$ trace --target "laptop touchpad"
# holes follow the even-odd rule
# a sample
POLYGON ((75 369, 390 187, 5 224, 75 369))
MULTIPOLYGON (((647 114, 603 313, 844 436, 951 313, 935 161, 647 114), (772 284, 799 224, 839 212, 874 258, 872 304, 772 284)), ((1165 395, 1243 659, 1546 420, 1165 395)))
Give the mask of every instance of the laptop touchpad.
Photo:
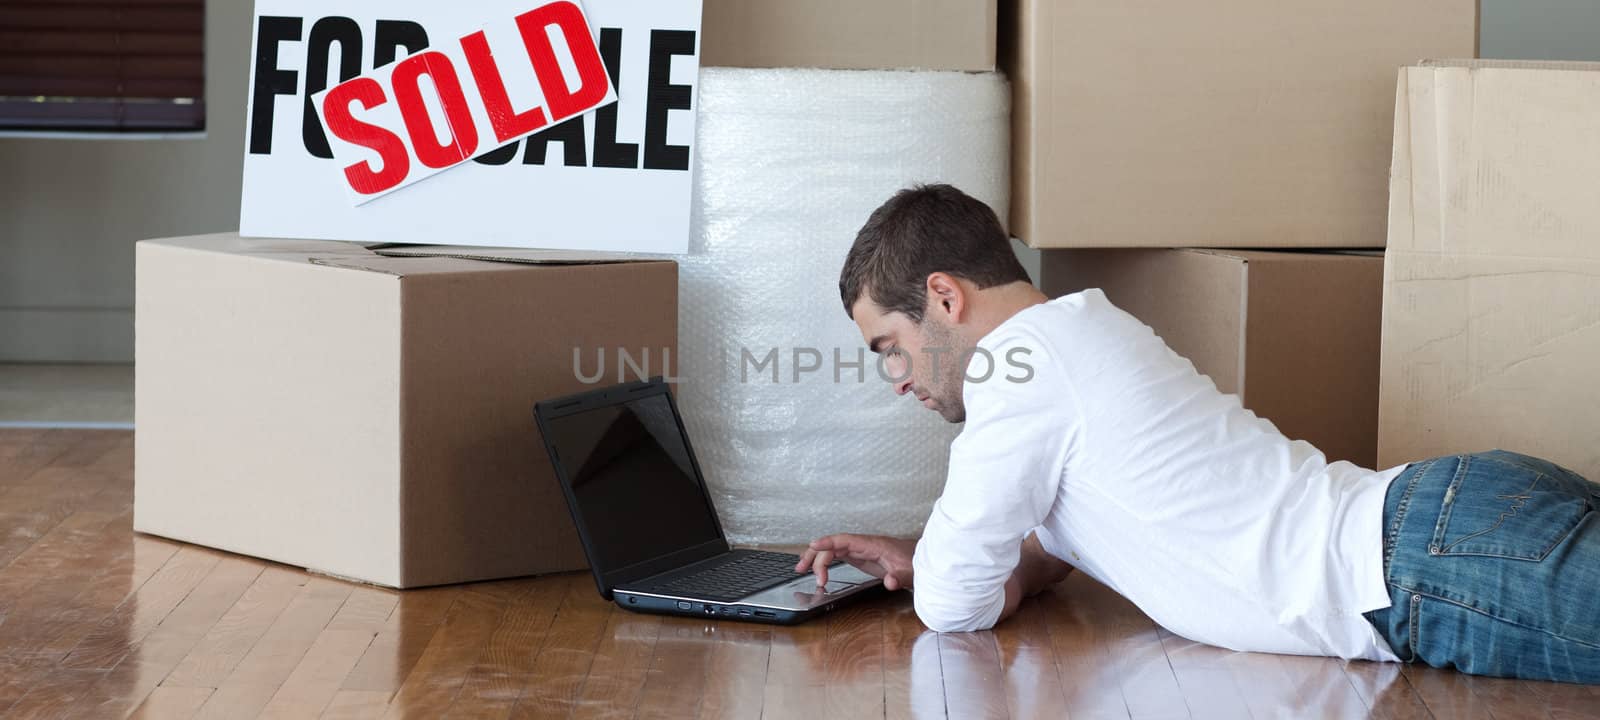
POLYGON ((788 588, 798 594, 809 596, 816 594, 833 594, 856 586, 858 583, 848 582, 841 580, 830 580, 825 587, 816 585, 814 577, 806 576, 789 583, 788 588))

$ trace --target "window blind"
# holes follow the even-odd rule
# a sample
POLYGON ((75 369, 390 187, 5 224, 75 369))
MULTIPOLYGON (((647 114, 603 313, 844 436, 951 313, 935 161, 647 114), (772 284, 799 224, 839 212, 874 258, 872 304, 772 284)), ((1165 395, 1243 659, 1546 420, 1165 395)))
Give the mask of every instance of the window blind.
POLYGON ((168 131, 204 129, 204 0, 0 0, 0 130, 168 131))

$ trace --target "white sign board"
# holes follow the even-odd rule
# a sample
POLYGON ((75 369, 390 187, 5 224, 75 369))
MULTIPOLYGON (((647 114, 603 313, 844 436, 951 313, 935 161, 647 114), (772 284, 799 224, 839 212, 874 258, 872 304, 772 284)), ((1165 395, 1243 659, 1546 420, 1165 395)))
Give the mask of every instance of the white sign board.
POLYGON ((479 0, 466 4, 401 3, 370 0, 257 0, 240 221, 242 235, 380 242, 679 253, 687 250, 698 65, 699 0, 479 0), (606 70, 606 93, 594 110, 574 110, 595 103, 592 66, 585 76, 585 48, 597 52, 606 70), (562 5, 586 15, 592 42, 564 37, 571 24, 562 5), (560 83, 538 71, 553 58, 560 68, 560 83), (332 94, 348 117, 324 117, 332 94), (373 183, 371 178, 403 163, 404 174, 373 183), (368 180, 365 193, 351 183, 368 180))

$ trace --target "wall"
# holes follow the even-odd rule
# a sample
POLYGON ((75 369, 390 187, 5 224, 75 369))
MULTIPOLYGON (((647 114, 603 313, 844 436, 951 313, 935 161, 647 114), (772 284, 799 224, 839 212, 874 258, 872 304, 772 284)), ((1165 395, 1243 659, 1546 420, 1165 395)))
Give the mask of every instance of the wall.
MULTIPOLYGON (((237 227, 252 4, 209 0, 207 7, 207 131, 204 139, 110 140, 0 139, 0 361, 127 362, 132 360, 133 242, 142 238, 231 230, 237 227)), ((1600 60, 1600 4, 1592 0, 1482 0, 1481 55, 1499 58, 1600 60)), ((1038 251, 1018 250, 1026 265, 1037 277, 1038 251)))
POLYGON ((206 24, 206 74, 207 128, 204 137, 173 139, 66 139, 0 138, 0 362, 132 362, 133 343, 134 243, 137 239, 237 229, 252 3, 208 0, 206 24))
POLYGON ((1593 0, 1480 0, 1480 55, 1485 58, 1511 59, 1600 61, 1600 3, 1593 0))
POLYGON ((1028 246, 1020 240, 1012 238, 1013 250, 1022 264, 1030 279, 1038 287, 1040 282, 1041 272, 1042 251, 1028 246))

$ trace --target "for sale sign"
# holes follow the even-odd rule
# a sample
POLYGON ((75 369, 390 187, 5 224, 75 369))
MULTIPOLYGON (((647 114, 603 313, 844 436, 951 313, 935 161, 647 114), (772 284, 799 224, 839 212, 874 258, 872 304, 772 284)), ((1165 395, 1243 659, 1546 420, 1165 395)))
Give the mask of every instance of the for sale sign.
POLYGON ((246 235, 388 242, 683 253, 688 241, 700 0, 483 0, 456 6, 359 0, 258 0, 256 11, 240 231, 246 235))

